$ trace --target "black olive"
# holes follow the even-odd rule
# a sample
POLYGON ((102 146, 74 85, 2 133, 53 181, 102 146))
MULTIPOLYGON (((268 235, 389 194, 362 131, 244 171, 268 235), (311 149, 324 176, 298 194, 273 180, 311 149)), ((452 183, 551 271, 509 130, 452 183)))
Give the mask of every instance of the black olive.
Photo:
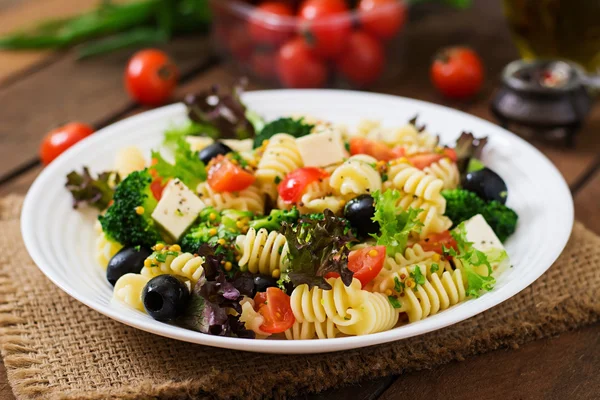
POLYGON ((263 275, 259 275, 254 277, 254 283, 256 292, 264 292, 270 287, 277 287, 277 280, 271 277, 272 276, 263 275))
POLYGON ((492 170, 486 167, 480 170, 468 173, 467 173, 462 182, 463 189, 476 193, 478 196, 487 201, 497 200, 502 204, 506 203, 508 193, 506 184, 500 176, 492 170))
POLYGON ((140 273, 144 265, 144 261, 152 254, 152 250, 142 247, 137 246, 133 247, 124 247, 112 257, 107 266, 106 275, 108 281, 114 286, 117 280, 122 276, 128 273, 140 273))
POLYGON ((374 201, 373 197, 367 194, 363 194, 348 201, 344 209, 344 217, 349 220, 350 224, 356 229, 359 236, 365 237, 373 233, 377 233, 379 230, 379 224, 373 221, 372 218, 375 212, 374 201))
POLYGON ((144 288, 142 294, 142 300, 145 308, 149 315, 155 319, 161 321, 169 321, 181 315, 185 309, 190 298, 190 293, 187 286, 174 276, 165 274, 157 276, 149 281, 144 288))
POLYGON ((198 155, 200 159, 204 164, 208 164, 212 159, 219 155, 225 155, 233 151, 230 147, 221 142, 216 142, 201 150, 198 155))

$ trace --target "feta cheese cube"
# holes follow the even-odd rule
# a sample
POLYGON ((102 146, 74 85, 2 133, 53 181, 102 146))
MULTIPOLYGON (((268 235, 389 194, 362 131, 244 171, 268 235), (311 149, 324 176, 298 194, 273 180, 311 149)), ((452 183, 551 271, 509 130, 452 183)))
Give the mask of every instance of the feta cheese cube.
POLYGON ((309 167, 322 167, 342 163, 347 155, 341 135, 338 130, 330 130, 324 132, 306 135, 300 138, 296 139, 297 146, 303 160, 304 166, 309 167))
POLYGON ((241 140, 235 139, 221 139, 220 141, 224 144, 231 148, 233 151, 238 152, 244 152, 251 151, 253 147, 253 139, 245 139, 241 140))
MULTIPOLYGON (((510 261, 508 257, 504 257, 501 261, 494 260, 493 256, 497 256, 505 252, 505 248, 492 229, 481 214, 478 214, 465 222, 466 238, 469 242, 472 242, 474 248, 486 254, 494 271, 495 277, 510 265, 510 261)), ((482 271, 478 273, 486 274, 488 272, 482 271)))
POLYGON ((151 216, 174 240, 178 240, 196 219, 201 210, 206 207, 204 202, 182 182, 178 178, 170 181, 164 190, 161 198, 157 206, 151 216))

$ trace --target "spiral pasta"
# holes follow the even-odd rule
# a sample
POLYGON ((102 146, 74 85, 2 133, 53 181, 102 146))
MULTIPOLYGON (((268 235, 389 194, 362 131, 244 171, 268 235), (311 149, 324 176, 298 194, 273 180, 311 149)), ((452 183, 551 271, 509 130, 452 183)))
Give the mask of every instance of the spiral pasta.
POLYGON ((426 277, 430 278, 433 273, 441 277, 444 271, 453 272, 453 268, 449 261, 442 259, 438 255, 408 266, 400 266, 393 257, 387 257, 385 266, 370 284, 368 288, 375 292, 384 293, 388 293, 388 291, 394 289, 396 278, 403 280, 410 275, 405 271, 412 271, 417 267, 421 268, 426 277))
MULTIPOLYGON (((394 282, 397 280, 406 284, 399 296, 400 307, 397 311, 406 313, 410 322, 414 322, 435 314, 465 300, 466 296, 466 289, 464 279, 460 270, 457 269, 453 271, 445 270, 440 274, 436 273, 426 272, 430 268, 425 264, 421 264, 403 268, 387 277, 386 282, 394 282), (410 274, 417 268, 421 269, 421 273, 426 276, 424 284, 415 284, 414 280, 409 284, 410 274)), ((376 282, 374 289, 382 289, 376 282)), ((387 293, 392 290, 388 288, 387 293)))
POLYGON ((284 178, 289 173, 301 167, 303 162, 294 137, 290 135, 281 133, 277 134, 270 138, 264 149, 264 152, 258 164, 258 168, 255 173, 257 180, 260 185, 265 186, 265 190, 268 190, 269 195, 274 199, 276 195, 276 189, 275 182, 284 178))
POLYGON ((114 170, 118 172, 121 179, 123 179, 132 172, 137 171, 143 170, 146 166, 146 161, 142 153, 138 147, 134 146, 130 146, 123 148, 118 151, 115 159, 114 170))
POLYGON ((244 323, 246 328, 253 331, 258 335, 265 337, 270 336, 270 333, 265 332, 260 329, 260 327, 264 322, 264 318, 261 314, 254 310, 254 303, 252 299, 245 297, 240 303, 242 310, 240 317, 240 321, 244 323))
POLYGON ((140 274, 149 279, 165 274, 175 274, 189 279, 194 284, 200 280, 204 273, 203 265, 204 261, 202 257, 194 255, 190 253, 176 252, 176 256, 171 251, 164 253, 164 261, 159 261, 155 255, 150 256, 146 261, 144 266, 140 274))
POLYGON ((120 277, 115 284, 112 297, 140 311, 145 311, 145 309, 142 300, 142 292, 145 286, 150 279, 148 277, 138 274, 129 273, 120 277))
POLYGON ((277 201, 277 207, 281 209, 290 209, 295 205, 302 214, 317 213, 322 213, 325 209, 329 209, 336 214, 340 212, 345 203, 344 199, 341 197, 333 194, 333 190, 329 184, 329 178, 325 178, 317 182, 314 182, 308 185, 301 196, 299 201, 295 203, 286 203, 280 196, 277 201))
POLYGON ((393 260, 393 263, 386 262, 386 268, 390 269, 394 267, 400 268, 415 264, 436 257, 437 253, 433 251, 425 251, 420 244, 417 243, 411 247, 407 247, 404 254, 398 253, 393 256, 395 257, 388 257, 388 260, 393 260))
POLYGON ((361 154, 357 155, 351 157, 341 165, 335 169, 330 178, 330 185, 336 192, 342 195, 351 195, 354 197, 361 194, 370 193, 381 190, 382 184, 382 180, 379 172, 375 169, 376 159, 370 156, 361 154))
POLYGON ((323 323, 328 320, 335 324, 341 333, 352 335, 362 335, 390 329, 397 323, 398 314, 387 300, 385 304, 381 301, 381 294, 373 293, 361 289, 361 283, 354 278, 350 286, 345 286, 340 278, 331 278, 326 281, 332 286, 332 290, 325 290, 315 287, 309 289, 306 284, 297 286, 292 293, 290 301, 293 313, 298 323, 323 323))
POLYGON ((114 255, 120 251, 123 246, 120 243, 110 240, 102 230, 101 223, 97 220, 94 228, 97 234, 97 237, 95 241, 95 257, 97 261, 105 271, 109 262, 114 255))
POLYGON ((218 210, 233 209, 244 211, 249 211, 262 214, 264 210, 265 200, 263 193, 258 186, 252 185, 242 191, 236 192, 217 192, 213 190, 207 182, 203 182, 198 185, 197 190, 198 195, 204 202, 207 206, 211 206, 218 210))
POLYGON ((444 184, 443 189, 453 189, 457 187, 459 183, 460 175, 457 165, 448 158, 444 158, 423 169, 423 171, 428 174, 442 180, 444 184))
POLYGON ((407 194, 416 196, 435 204, 445 205, 445 200, 441 194, 444 185, 443 181, 428 174, 410 165, 409 163, 400 162, 391 165, 388 171, 388 175, 387 188, 394 188, 402 191, 407 194))
POLYGON ((236 239, 236 246, 240 252, 241 257, 238 263, 241 269, 250 271, 252 273, 257 273, 276 276, 281 270, 285 270, 285 264, 289 250, 286 239, 284 235, 275 231, 269 232, 264 228, 257 231, 251 227, 245 235, 239 235, 236 239))
POLYGON ((448 217, 444 215, 446 203, 444 198, 438 203, 434 203, 415 196, 405 195, 400 200, 398 203, 398 207, 404 210, 408 210, 410 208, 423 210, 418 214, 417 218, 422 224, 421 230, 417 237, 423 238, 432 233, 439 233, 451 228, 452 222, 448 217))
POLYGON ((292 327, 285 331, 285 337, 289 340, 307 340, 316 338, 321 339, 327 339, 334 338, 338 335, 339 331, 334 323, 329 319, 327 319, 323 322, 301 322, 295 321, 292 327))

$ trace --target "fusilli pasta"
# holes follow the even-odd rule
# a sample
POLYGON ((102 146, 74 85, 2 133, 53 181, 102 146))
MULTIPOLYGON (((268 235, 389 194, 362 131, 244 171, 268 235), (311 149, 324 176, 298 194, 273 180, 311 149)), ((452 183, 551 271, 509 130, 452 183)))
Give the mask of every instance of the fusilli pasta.
POLYGON ((139 274, 150 279, 157 276, 165 274, 175 274, 187 278, 194 284, 203 277, 204 271, 203 267, 204 259, 199 256, 195 256, 190 253, 174 252, 178 255, 170 254, 170 251, 164 254, 164 261, 159 261, 155 255, 150 256, 139 274))
POLYGON ((245 211, 252 211, 261 215, 264 211, 265 198, 260 188, 256 185, 252 185, 242 191, 236 192, 217 192, 213 190, 207 182, 203 182, 198 185, 197 190, 199 196, 207 206, 212 206, 218 210, 235 209, 245 211))
POLYGON ((247 270, 253 273, 259 273, 269 275, 277 275, 277 271, 285 270, 285 264, 289 250, 286 239, 284 235, 275 231, 269 232, 264 228, 257 231, 251 227, 245 235, 239 235, 236 239, 236 246, 241 255, 241 257, 238 263, 242 270, 247 270))
POLYGON ((367 155, 356 155, 351 157, 341 165, 335 169, 330 178, 330 185, 336 192, 342 195, 351 195, 354 197, 361 194, 370 193, 381 190, 382 184, 382 180, 379 172, 375 169, 376 159, 367 155))
POLYGON ((451 228, 452 222, 448 217, 443 215, 445 211, 445 199, 436 204, 418 197, 409 195, 404 195, 398 203, 398 207, 404 210, 408 210, 410 208, 423 210, 418 214, 417 219, 423 224, 421 230, 417 237, 423 238, 432 233, 439 233, 451 228))
POLYGON ((278 198, 277 203, 278 208, 283 209, 290 209, 295 205, 302 214, 315 213, 322 213, 325 209, 329 209, 335 213, 340 212, 345 202, 343 198, 333 195, 333 190, 329 184, 329 178, 325 178, 317 182, 314 182, 307 186, 299 201, 293 204, 287 203, 280 197, 278 198))
POLYGON ((334 323, 329 319, 327 319, 323 322, 301 322, 295 321, 292 327, 285 331, 285 337, 289 340, 307 340, 316 338, 321 339, 327 339, 334 338, 338 335, 339 331, 334 323))
POLYGON ((129 146, 119 150, 116 155, 114 168, 119 174, 121 179, 123 179, 132 172, 137 171, 143 170, 146 166, 146 161, 142 153, 138 147, 134 146, 129 146))
POLYGON ((289 173, 303 166, 302 159, 293 136, 281 133, 283 134, 277 134, 270 138, 268 143, 260 160, 255 175, 259 184, 265 186, 265 190, 269 189, 268 194, 275 199, 276 193, 276 187, 273 183, 284 178, 289 173))
POLYGON ((96 259, 102 268, 106 270, 108 264, 111 259, 116 253, 120 251, 123 246, 120 243, 110 240, 103 231, 99 221, 96 221, 95 228, 97 235, 95 242, 95 253, 96 259))
POLYGON ((408 163, 399 162, 391 166, 388 171, 388 175, 387 188, 394 188, 402 191, 407 194, 417 196, 435 204, 445 205, 445 200, 441 194, 444 185, 443 181, 428 174, 412 166, 408 163))
POLYGON ((453 189, 457 187, 459 183, 460 174, 457 165, 448 158, 444 158, 423 169, 424 172, 437 178, 443 181, 444 185, 443 189, 453 189))
POLYGON ((142 300, 142 291, 150 278, 139 274, 128 273, 120 277, 115 284, 113 292, 113 297, 132 307, 141 311, 145 311, 145 309, 142 300))

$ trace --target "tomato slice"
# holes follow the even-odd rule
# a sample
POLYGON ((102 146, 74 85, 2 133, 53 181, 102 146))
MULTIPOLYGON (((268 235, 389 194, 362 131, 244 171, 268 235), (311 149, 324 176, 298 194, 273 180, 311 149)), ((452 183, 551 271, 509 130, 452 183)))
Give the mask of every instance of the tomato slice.
MULTIPOLYGON (((386 254, 386 250, 385 246, 371 246, 350 252, 348 260, 348 268, 354 273, 353 277, 357 279, 361 282, 363 288, 377 276, 382 269, 384 265, 386 254)), ((335 278, 339 277, 339 274, 335 272, 330 272, 325 275, 325 278, 335 278)))
POLYGON ((450 158, 453 162, 456 162, 457 160, 457 154, 455 149, 446 147, 446 148, 443 149, 443 153, 446 157, 450 158))
POLYGON ((432 153, 430 154, 420 154, 408 157, 408 161, 415 167, 422 170, 427 167, 445 157, 440 154, 432 153))
POLYGON ((255 181, 256 177, 239 166, 235 164, 230 160, 222 155, 219 155, 209 162, 207 181, 211 188, 217 192, 236 192, 247 188, 255 181))
POLYGON ((255 308, 264 317, 264 323, 259 327, 262 331, 270 333, 280 333, 285 331, 293 326, 295 319, 290 303, 290 297, 280 289, 275 287, 269 287, 263 296, 263 293, 258 293, 255 298, 255 308))
POLYGON ((293 203, 299 201, 306 188, 310 184, 326 177, 329 175, 325 170, 314 167, 304 167, 295 170, 287 175, 283 181, 279 184, 278 189, 279 194, 282 200, 287 203, 293 203))
POLYGON ((160 200, 162 196, 164 190, 167 185, 168 182, 164 183, 160 177, 155 177, 151 183, 150 185, 150 189, 153 195, 153 196, 156 200, 160 200))
POLYGON ((443 232, 436 234, 429 235, 420 241, 419 243, 424 250, 425 251, 433 251, 441 255, 443 254, 443 247, 448 248, 452 248, 457 251, 457 243, 448 230, 443 232))
POLYGON ((406 149, 402 146, 397 146, 393 148, 392 147, 391 152, 395 159, 403 157, 405 157, 406 153, 406 149))
POLYGON ((351 155, 362 154, 366 154, 371 156, 379 160, 388 161, 397 158, 396 153, 385 144, 385 143, 364 138, 352 138, 350 141, 350 151, 351 155))

